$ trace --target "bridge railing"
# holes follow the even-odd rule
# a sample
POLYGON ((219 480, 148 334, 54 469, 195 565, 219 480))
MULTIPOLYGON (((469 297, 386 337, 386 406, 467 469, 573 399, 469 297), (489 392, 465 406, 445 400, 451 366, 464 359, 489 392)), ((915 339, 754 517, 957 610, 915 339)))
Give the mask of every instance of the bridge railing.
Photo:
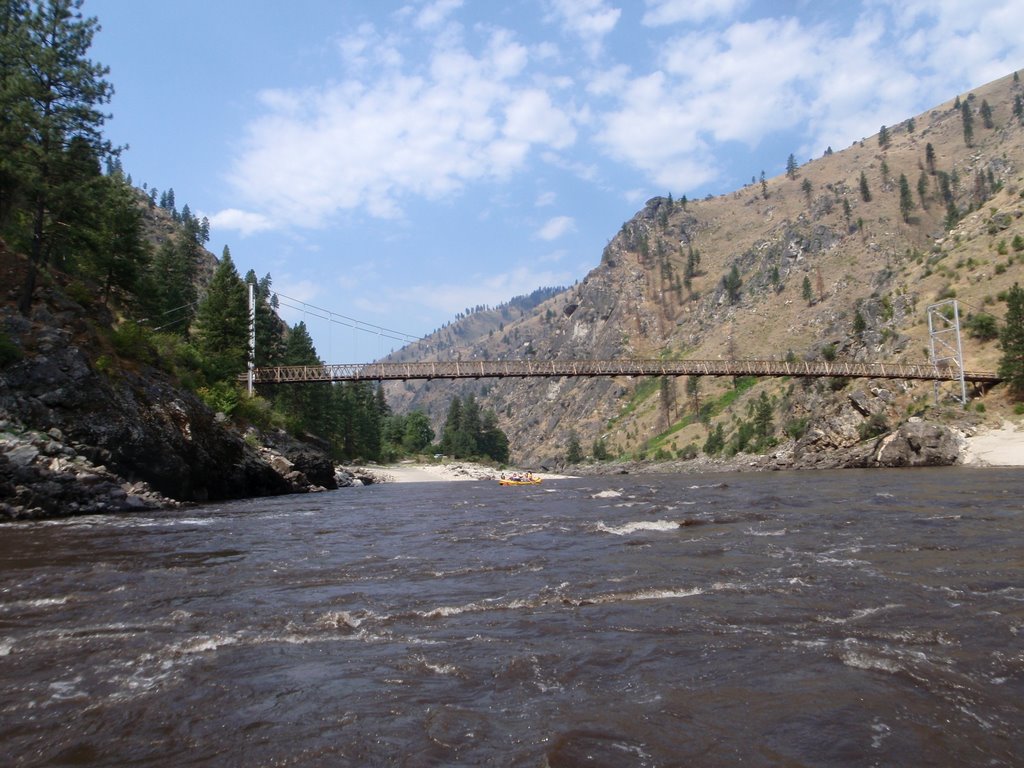
MULTIPOLYGON (((956 367, 928 364, 828 362, 795 362, 767 360, 622 360, 494 360, 310 365, 300 366, 258 367, 253 370, 254 383, 286 383, 364 381, 502 378, 554 377, 739 376, 776 377, 832 377, 948 381, 961 379, 961 373, 956 367)), ((963 381, 996 383, 1001 380, 997 373, 984 371, 963 371, 963 381)))

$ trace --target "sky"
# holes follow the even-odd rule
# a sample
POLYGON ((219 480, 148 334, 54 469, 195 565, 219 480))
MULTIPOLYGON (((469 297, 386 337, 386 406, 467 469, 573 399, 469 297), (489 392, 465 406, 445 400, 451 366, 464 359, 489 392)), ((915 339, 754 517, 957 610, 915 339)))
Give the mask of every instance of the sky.
POLYGON ((209 249, 219 256, 227 245, 240 273, 270 274, 288 323, 306 322, 321 358, 327 363, 368 362, 434 330, 470 307, 496 305, 542 286, 570 286, 599 264, 602 250, 625 222, 655 195, 696 198, 733 191, 761 175, 781 174, 791 153, 801 162, 838 149, 1024 66, 1024 3, 1016 0, 297 0, 85 0, 82 11, 100 22, 89 57, 108 68, 114 92, 104 133, 123 148, 122 165, 136 186, 174 190, 176 204, 211 222, 209 249))

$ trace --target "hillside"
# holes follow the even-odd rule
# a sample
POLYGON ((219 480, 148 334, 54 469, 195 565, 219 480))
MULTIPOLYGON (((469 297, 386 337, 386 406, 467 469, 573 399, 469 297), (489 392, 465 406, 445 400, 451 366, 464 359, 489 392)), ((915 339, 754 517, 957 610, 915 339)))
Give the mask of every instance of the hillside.
MULTIPOLYGON (((579 283, 520 316, 482 323, 471 314, 390 359, 613 358, 781 358, 927 362, 929 342, 926 306, 955 296, 966 321, 984 313, 1002 317, 1001 293, 1024 277, 1024 127, 1013 106, 1024 90, 1012 74, 840 149, 729 193, 700 200, 653 198, 613 236, 595 268, 579 283), (972 118, 968 145, 963 104, 972 118), (734 284, 731 296, 723 280, 732 272, 734 284), (907 180, 901 204, 901 175, 907 180)), ((890 429, 913 414, 959 413, 945 392, 936 410, 932 384, 881 382, 840 383, 764 380, 733 389, 734 381, 704 378, 695 397, 685 381, 571 380, 486 381, 461 385, 440 382, 392 384, 388 397, 402 409, 423 408, 439 423, 451 395, 471 390, 500 415, 516 461, 549 464, 564 456, 570 437, 576 436, 587 454, 599 438, 614 457, 691 454, 720 422, 727 440, 749 416, 748 405, 763 392, 771 403, 774 440, 791 448, 814 438, 826 448, 857 443, 869 416, 890 429)), ((965 367, 994 370, 999 356, 998 342, 965 336, 965 367)), ((999 387, 983 399, 990 417, 1007 411, 999 387)))

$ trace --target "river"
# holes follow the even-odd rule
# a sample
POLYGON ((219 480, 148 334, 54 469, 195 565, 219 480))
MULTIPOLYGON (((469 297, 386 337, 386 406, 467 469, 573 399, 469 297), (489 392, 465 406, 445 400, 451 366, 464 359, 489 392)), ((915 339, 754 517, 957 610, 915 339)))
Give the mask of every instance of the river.
POLYGON ((0 525, 0 762, 17 766, 634 766, 1024 766, 1024 474, 1020 470, 945 468, 932 470, 618 476, 549 481, 534 487, 503 488, 492 482, 395 484, 123 516, 0 525))

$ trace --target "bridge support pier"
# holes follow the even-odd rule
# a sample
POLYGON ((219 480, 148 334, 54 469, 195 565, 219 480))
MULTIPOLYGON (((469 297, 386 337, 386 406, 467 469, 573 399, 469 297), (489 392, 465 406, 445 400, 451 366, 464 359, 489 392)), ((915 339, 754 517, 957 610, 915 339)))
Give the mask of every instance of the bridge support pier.
MULTIPOLYGON (((966 407, 968 401, 965 383, 958 303, 956 299, 950 299, 927 306, 927 312, 930 341, 930 362, 937 367, 954 367, 959 374, 960 400, 962 406, 966 407)), ((934 384, 934 394, 937 405, 939 401, 940 382, 936 380, 934 384)))

